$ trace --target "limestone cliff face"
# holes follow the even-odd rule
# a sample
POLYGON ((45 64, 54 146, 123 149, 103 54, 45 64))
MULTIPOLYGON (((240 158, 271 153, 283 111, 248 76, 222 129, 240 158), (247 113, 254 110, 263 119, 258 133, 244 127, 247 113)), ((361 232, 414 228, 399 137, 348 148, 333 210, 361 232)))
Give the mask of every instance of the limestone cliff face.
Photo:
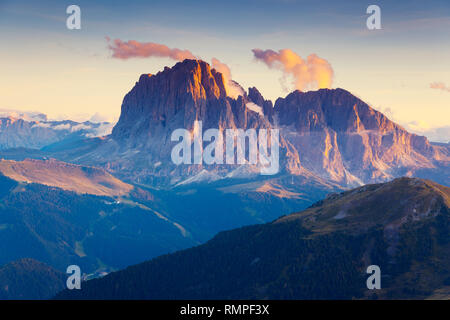
POLYGON ((298 150, 303 165, 320 175, 339 182, 350 184, 366 182, 383 181, 403 174, 407 174, 409 170, 426 169, 434 168, 440 160, 448 159, 448 155, 444 149, 430 144, 425 137, 411 134, 379 112, 373 109, 365 103, 344 89, 322 89, 317 91, 306 92, 294 91, 285 98, 280 98, 276 101, 274 109, 276 121, 280 127, 284 128, 285 136, 298 150))
MULTIPOLYGON (((111 138, 121 152, 121 156, 112 158, 109 153, 106 157, 111 161, 107 164, 116 170, 125 170, 130 169, 130 174, 141 176, 154 176, 158 179, 168 179, 173 182, 202 172, 205 166, 200 165, 184 166, 176 166, 171 161, 170 154, 175 143, 171 141, 171 135, 174 130, 182 128, 193 132, 195 120, 202 121, 203 131, 213 127, 223 131, 227 129, 270 128, 270 121, 260 113, 246 107, 249 102, 256 104, 246 95, 234 99, 228 96, 222 74, 211 68, 209 64, 200 60, 186 60, 155 75, 143 74, 133 88, 125 97, 122 105, 121 116, 112 133, 111 138), (141 165, 136 167, 138 161, 141 165)), ((238 167, 232 166, 210 167, 208 170, 225 174, 238 167)))
POLYGON ((125 173, 129 179, 157 184, 175 184, 187 179, 194 181, 201 179, 210 180, 233 177, 251 177, 255 168, 224 165, 174 165, 169 158, 174 144, 169 138, 175 129, 182 128, 193 131, 195 120, 202 120, 203 129, 216 128, 222 130, 235 128, 246 129, 276 128, 280 130, 280 174, 314 177, 347 186, 388 180, 403 175, 427 177, 430 173, 447 176, 450 156, 448 148, 430 144, 426 138, 411 134, 346 90, 340 89, 325 89, 307 92, 294 91, 285 97, 277 99, 274 106, 254 87, 236 99, 228 95, 222 74, 211 68, 208 63, 200 60, 185 60, 154 75, 143 74, 133 88, 124 98, 120 118, 111 135, 101 146, 89 154, 79 157, 77 161, 105 165, 109 170, 125 173))
POLYGON ((143 134, 151 137, 175 128, 192 129, 195 120, 202 120, 204 128, 238 128, 258 127, 263 123, 258 114, 247 109, 245 104, 249 101, 247 97, 240 97, 235 100, 227 96, 222 74, 211 68, 206 62, 199 60, 186 60, 155 75, 146 74, 142 75, 134 87, 125 97, 122 105, 121 116, 113 131, 112 138, 122 141, 132 138, 136 138, 143 134))

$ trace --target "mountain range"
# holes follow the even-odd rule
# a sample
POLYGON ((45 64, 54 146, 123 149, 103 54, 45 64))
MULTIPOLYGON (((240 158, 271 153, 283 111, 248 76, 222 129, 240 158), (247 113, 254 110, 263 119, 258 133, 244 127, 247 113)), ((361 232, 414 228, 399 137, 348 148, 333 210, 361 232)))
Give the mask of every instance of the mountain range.
POLYGON ((300 212, 284 216, 270 223, 246 227, 230 231, 222 232, 203 245, 157 258, 82 284, 82 290, 66 290, 56 295, 57 299, 367 299, 400 299, 450 298, 450 237, 450 188, 425 180, 414 178, 400 178, 388 183, 367 185, 341 193, 336 193, 300 212), (378 265, 381 271, 381 290, 368 290, 366 283, 368 276, 366 270, 369 265, 378 265))
POLYGON ((47 116, 43 114, 34 115, 30 116, 26 114, 14 112, 4 113, 0 112, 0 151, 15 148, 22 148, 39 149, 54 144, 61 144, 75 141, 107 134, 111 127, 111 124, 107 122, 96 123, 88 121, 82 122, 77 122, 69 120, 65 120, 57 121, 47 120, 47 116))
MULTIPOLYGON (((360 254, 374 243, 389 247, 404 227, 387 214, 394 207, 399 217, 425 223, 425 235, 431 237, 443 231, 431 221, 442 219, 440 214, 431 216, 421 206, 419 212, 425 216, 415 217, 407 203, 411 199, 423 200, 421 191, 415 195, 416 183, 440 204, 439 192, 447 193, 450 180, 450 145, 429 142, 425 137, 412 134, 344 89, 323 89, 307 92, 295 91, 273 102, 265 99, 255 86, 246 91, 236 82, 230 82, 204 61, 187 59, 156 74, 143 74, 123 100, 120 118, 109 135, 100 135, 109 124, 48 121, 44 114, 31 117, 4 116, 0 121, 0 265, 31 257, 63 273, 68 264, 79 264, 90 279, 155 257, 148 266, 161 278, 157 282, 158 294, 152 295, 139 290, 126 293, 125 284, 117 291, 111 290, 111 298, 208 297, 303 298, 308 294, 312 297, 364 297, 365 292, 351 286, 351 282, 361 277, 361 261, 368 262, 360 254), (261 175, 257 164, 173 164, 170 153, 177 142, 170 140, 174 130, 182 128, 194 137, 198 121, 202 122, 203 129, 278 129, 280 133, 279 173, 272 175, 261 175), (202 269, 190 260, 205 261, 207 254, 217 256, 216 245, 236 254, 242 260, 267 247, 281 252, 266 259, 280 259, 279 264, 265 265, 254 277, 250 276, 233 291, 215 278, 217 290, 199 280, 221 264, 232 274, 221 274, 239 283, 238 272, 251 272, 243 268, 245 261, 227 266, 226 261, 218 258, 202 269), (296 269, 309 270, 302 260, 289 260, 288 253, 297 250, 319 268, 331 268, 332 259, 322 249, 329 246, 342 264, 336 271, 349 278, 324 292, 312 283, 283 294, 280 270, 293 268, 291 280, 309 281, 296 269), (172 261, 184 262, 175 257, 186 257, 188 271, 198 267, 199 294, 180 285, 193 286, 182 273, 179 277, 179 293, 164 289, 166 278, 161 270, 172 270, 172 261), (242 228, 218 235, 205 246, 168 256, 168 265, 158 263, 167 257, 156 257, 204 243, 221 231, 242 228), (387 193, 377 200, 381 206, 360 196, 371 197, 384 190, 391 190, 395 197, 387 193), (424 178, 434 180, 402 179, 386 184, 380 184, 402 176, 424 178), (242 92, 238 98, 230 97, 230 85, 242 92), (319 253, 318 260, 309 256, 313 250, 319 253), (360 247, 350 247, 356 241, 362 241, 360 247), (288 239, 300 242, 287 245, 288 239), (281 217, 305 209, 302 213, 281 217), (257 278, 265 272, 269 278, 257 278)), ((396 274, 391 263, 414 246, 411 261, 417 261, 417 243, 409 239, 405 247, 394 246, 394 252, 378 252, 390 276, 404 275, 412 265, 395 264, 401 269, 396 274)), ((436 284, 410 296, 425 297, 445 287, 446 280, 439 278, 436 284)), ((449 248, 438 244, 438 252, 427 253, 429 257, 445 260, 440 254, 449 248)), ((381 297, 409 296, 393 290, 383 293, 381 297)), ((401 233, 412 239, 423 235, 415 228, 412 234, 401 233)), ((101 289, 88 297, 106 297, 101 289)), ((320 277, 319 273, 310 273, 311 281, 320 277)), ((153 278, 143 279, 136 272, 136 279, 154 282, 153 278)), ((440 267, 447 268, 444 260, 440 267)))
MULTIPOLYGON (((159 212, 158 203, 149 192, 138 188, 121 190, 120 195, 96 195, 74 190, 72 186, 67 190, 57 187, 36 183, 19 181, 0 175, 0 265, 24 258, 30 258, 44 263, 64 273, 68 265, 76 264, 80 266, 84 274, 91 276, 117 269, 163 254, 192 246, 197 244, 182 226, 159 212)), ((58 167, 61 177, 71 174, 72 181, 79 182, 88 178, 78 179, 77 173, 90 168, 71 169, 63 174, 65 167, 58 167)))
POLYGON ((72 146, 52 149, 52 156, 64 161, 103 167, 130 181, 157 186, 172 186, 185 182, 214 181, 222 179, 257 179, 260 172, 248 165, 174 165, 171 160, 171 151, 175 144, 170 138, 174 129, 183 128, 193 132, 195 121, 202 121, 203 131, 212 128, 224 129, 275 128, 280 130, 280 175, 307 177, 314 180, 335 183, 343 187, 349 187, 370 183, 387 181, 400 176, 415 176, 434 179, 442 183, 448 183, 450 154, 450 149, 448 145, 430 143, 425 137, 410 133, 344 89, 325 89, 307 92, 294 91, 285 97, 277 99, 274 105, 263 97, 256 88, 251 88, 235 99, 228 95, 226 82, 221 74, 201 60, 186 60, 155 74, 143 74, 123 100, 120 117, 111 134, 101 141, 93 139, 80 147, 72 146))
MULTIPOLYGON (((125 181, 160 188, 170 188, 183 184, 215 182, 219 180, 234 181, 262 181, 257 189, 263 186, 268 179, 282 176, 301 177, 320 185, 333 184, 345 188, 371 183, 388 181, 398 176, 414 176, 432 179, 445 185, 449 182, 450 146, 446 144, 431 143, 424 137, 410 133, 346 90, 340 89, 321 89, 317 91, 302 92, 297 90, 275 101, 274 105, 263 97, 256 88, 250 88, 247 92, 234 81, 232 86, 241 88, 242 95, 237 98, 230 97, 227 90, 229 85, 222 75, 203 61, 187 59, 154 75, 144 73, 123 100, 120 117, 111 134, 100 138, 66 140, 62 143, 41 142, 46 145, 40 150, 29 150, 30 144, 24 149, 4 150, 4 158, 23 160, 25 154, 37 158, 51 157, 68 162, 91 166, 101 167, 125 181), (171 161, 171 152, 176 143, 170 140, 175 129, 183 128, 193 134, 196 121, 202 121, 203 130, 217 128, 222 132, 227 129, 280 129, 280 170, 276 177, 261 177, 258 169, 249 164, 217 165, 198 164, 176 165, 171 161)), ((0 136, 12 136, 5 130, 0 128, 0 136)), ((13 122, 6 121, 6 128, 11 127, 13 122)), ((40 124, 29 124, 33 129, 40 124)), ((18 130, 17 135, 26 136, 18 130)))

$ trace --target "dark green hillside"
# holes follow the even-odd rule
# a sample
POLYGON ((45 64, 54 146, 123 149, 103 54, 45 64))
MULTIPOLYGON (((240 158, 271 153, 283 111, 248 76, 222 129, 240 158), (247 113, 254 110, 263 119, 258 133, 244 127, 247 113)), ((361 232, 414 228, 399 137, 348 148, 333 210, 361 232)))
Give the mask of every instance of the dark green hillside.
POLYGON ((64 288, 66 280, 66 275, 41 262, 31 259, 22 259, 17 261, 9 263, 0 267, 0 300, 21 299, 33 300, 40 299, 46 299, 50 298, 57 292, 64 288))
POLYGON ((252 226, 221 233, 205 244, 194 248, 163 256, 92 281, 84 282, 81 291, 63 291, 56 298, 107 299, 306 299, 414 298, 442 297, 450 285, 450 245, 449 236, 450 216, 449 203, 450 189, 426 180, 402 178, 383 184, 365 186, 340 194, 336 194, 300 213, 287 216, 268 224, 252 226), (373 264, 379 265, 382 273, 382 290, 369 291, 366 287, 366 267, 373 264))
POLYGON ((130 265, 169 252, 192 246, 195 242, 170 221, 162 219, 150 208, 138 204, 131 199, 113 198, 79 194, 69 191, 37 184, 20 184, 0 175, 0 265, 26 257, 32 258, 46 263, 63 272, 69 264, 78 264, 86 274, 96 271, 108 271, 130 265))

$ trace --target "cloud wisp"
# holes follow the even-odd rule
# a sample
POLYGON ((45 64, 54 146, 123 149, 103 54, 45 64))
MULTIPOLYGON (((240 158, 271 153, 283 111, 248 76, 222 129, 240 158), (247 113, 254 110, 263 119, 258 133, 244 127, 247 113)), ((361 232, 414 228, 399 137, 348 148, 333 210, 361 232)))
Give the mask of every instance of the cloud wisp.
POLYGON ((334 72, 329 62, 315 54, 311 54, 304 59, 290 49, 282 49, 277 52, 273 50, 252 49, 252 51, 256 60, 261 61, 266 64, 269 68, 278 69, 282 71, 285 77, 292 76, 294 80, 294 85, 296 89, 303 91, 310 89, 323 88, 330 88, 333 82, 334 72))
POLYGON ((134 40, 124 41, 117 39, 112 40, 108 37, 105 38, 108 42, 108 47, 112 52, 112 57, 125 60, 131 58, 165 57, 167 57, 177 61, 181 61, 185 59, 198 59, 188 50, 183 50, 176 48, 170 48, 166 45, 150 42, 141 42, 134 40))
POLYGON ((430 141, 437 142, 446 143, 450 143, 450 125, 444 126, 431 126, 425 122, 421 121, 412 121, 407 123, 403 124, 407 130, 416 134, 423 135, 427 137, 430 141))
POLYGON ((450 86, 446 86, 443 82, 434 82, 430 84, 430 88, 435 89, 441 90, 443 91, 450 92, 450 86))
POLYGON ((232 80, 231 71, 228 65, 227 65, 216 58, 213 57, 211 61, 212 67, 223 75, 226 90, 229 96, 236 98, 240 95, 244 95, 244 91, 237 83, 232 80))

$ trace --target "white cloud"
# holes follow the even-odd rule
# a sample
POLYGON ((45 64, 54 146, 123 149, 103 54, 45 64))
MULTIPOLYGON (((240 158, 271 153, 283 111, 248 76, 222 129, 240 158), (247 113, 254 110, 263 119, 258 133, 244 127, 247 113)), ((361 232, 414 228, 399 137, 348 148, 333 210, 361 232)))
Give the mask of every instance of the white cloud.
POLYGON ((60 124, 53 127, 52 128, 52 129, 57 130, 69 130, 71 129, 71 125, 68 123, 66 124, 60 124))
POLYGON ((98 114, 100 113, 96 113, 88 120, 91 122, 97 123, 106 122, 110 122, 111 118, 104 115, 98 114))
POLYGON ((248 102, 246 105, 246 107, 250 110, 259 114, 262 116, 264 116, 263 110, 261 106, 257 105, 256 104, 252 102, 248 102))
POLYGON ((39 112, 29 111, 23 111, 8 109, 0 109, 0 118, 3 117, 10 117, 18 119, 22 119, 26 121, 46 121, 48 116, 44 114, 39 112))
POLYGON ((91 133, 86 134, 86 137, 97 137, 104 136, 110 134, 111 134, 113 128, 115 124, 116 123, 101 123, 97 128, 93 128, 91 133))
POLYGON ((46 122, 37 122, 39 123, 35 123, 32 127, 33 128, 39 127, 44 128, 50 128, 51 126, 51 124, 46 122))

